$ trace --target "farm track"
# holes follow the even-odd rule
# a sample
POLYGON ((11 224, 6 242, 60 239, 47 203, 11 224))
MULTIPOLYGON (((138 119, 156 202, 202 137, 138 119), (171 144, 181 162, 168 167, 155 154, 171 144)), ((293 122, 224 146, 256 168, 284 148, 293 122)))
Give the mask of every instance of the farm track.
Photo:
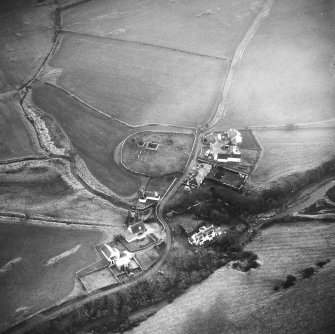
POLYGON ((269 14, 271 8, 273 4, 274 0, 267 0, 263 6, 254 20, 251 26, 247 31, 237 48, 232 59, 227 78, 223 88, 223 90, 221 102, 213 118, 209 123, 209 130, 213 130, 223 127, 222 121, 225 116, 227 107, 228 100, 228 96, 229 92, 234 80, 239 63, 243 56, 245 50, 254 35, 258 29, 261 23, 269 14))
POLYGON ((164 49, 170 51, 185 53, 190 55, 209 58, 220 60, 229 61, 231 60, 227 57, 222 57, 212 56, 205 54, 198 53, 180 49, 176 48, 171 48, 166 46, 148 43, 137 41, 122 39, 113 37, 101 36, 93 34, 84 33, 66 29, 63 28, 59 30, 60 33, 64 33, 75 34, 92 38, 103 39, 113 41, 130 44, 134 44, 141 45, 154 48, 164 49))

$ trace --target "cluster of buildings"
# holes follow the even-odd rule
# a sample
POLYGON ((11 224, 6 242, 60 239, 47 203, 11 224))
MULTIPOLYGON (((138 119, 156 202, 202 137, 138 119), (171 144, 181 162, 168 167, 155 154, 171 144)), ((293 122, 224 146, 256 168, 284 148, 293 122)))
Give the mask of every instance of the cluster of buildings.
POLYGON ((208 226, 210 227, 202 226, 200 227, 198 232, 195 233, 188 238, 188 241, 193 245, 200 246, 207 242, 211 241, 218 237, 218 236, 222 234, 222 229, 221 231, 220 227, 216 227, 213 225, 208 226))
POLYGON ((222 162, 237 162, 237 163, 241 162, 241 150, 239 146, 242 142, 242 135, 238 130, 234 129, 230 129, 221 133, 217 134, 214 138, 214 142, 209 144, 209 148, 205 149, 203 154, 206 159, 221 163, 222 162))
POLYGON ((106 259, 109 263, 110 267, 115 265, 118 270, 121 271, 129 271, 133 268, 131 267, 135 254, 131 253, 125 250, 121 251, 116 248, 111 246, 107 244, 104 244, 101 249, 101 252, 106 259))
POLYGON ((212 169, 212 165, 207 163, 198 163, 197 165, 192 168, 189 174, 186 179, 183 183, 184 185, 184 189, 189 191, 198 187, 202 184, 204 180, 211 170, 212 169))
POLYGON ((183 184, 184 184, 184 189, 189 191, 198 187, 202 184, 205 178, 213 180, 237 190, 241 189, 247 178, 247 174, 235 170, 235 168, 230 168, 222 163, 241 163, 242 153, 240 147, 242 140, 242 135, 237 129, 230 129, 221 133, 214 134, 213 132, 204 137, 203 140, 204 146, 199 156, 197 165, 193 167, 183 184))
POLYGON ((145 203, 149 200, 153 201, 158 202, 161 198, 160 194, 156 191, 145 191, 147 192, 143 192, 140 194, 139 201, 141 203, 145 203))

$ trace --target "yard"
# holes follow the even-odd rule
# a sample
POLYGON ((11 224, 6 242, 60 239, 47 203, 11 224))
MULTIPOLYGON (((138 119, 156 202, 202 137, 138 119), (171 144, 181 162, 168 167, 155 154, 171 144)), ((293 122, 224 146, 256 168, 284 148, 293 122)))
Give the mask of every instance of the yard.
POLYGON ((122 166, 117 164, 114 159, 114 151, 116 147, 132 130, 128 127, 120 124, 93 111, 89 108, 58 89, 40 82, 36 82, 33 87, 32 99, 34 104, 41 109, 55 118, 58 124, 65 132, 78 153, 85 162, 91 173, 104 185, 116 193, 123 195, 130 195, 138 191, 140 184, 139 178, 135 175, 129 172, 122 166))
POLYGON ((85 289, 89 292, 95 291, 95 290, 115 284, 119 283, 108 267, 96 271, 88 274, 80 276, 80 280, 85 287, 85 289))
POLYGON ((334 156, 335 129, 328 129, 302 129, 293 131, 279 130, 253 131, 255 134, 262 148, 262 154, 258 164, 255 170, 251 175, 250 181, 257 184, 265 183, 275 178, 295 171, 299 171, 314 167, 324 161, 328 160, 334 156))
POLYGON ((62 24, 65 29, 100 36, 157 45, 217 57, 231 57, 246 30, 250 25, 264 2, 264 0, 240 0, 236 1, 216 0, 195 0, 191 2, 186 0, 173 1, 153 0, 139 2, 134 0, 116 1, 102 0, 98 2, 85 2, 76 7, 67 9, 62 16, 62 24))
POLYGON ((301 123, 322 121, 334 118, 334 97, 335 83, 334 78, 335 30, 332 5, 327 1, 311 1, 307 0, 295 1, 286 0, 274 2, 268 18, 264 20, 245 51, 236 73, 236 76, 228 97, 227 114, 223 121, 226 126, 231 127, 259 125, 284 125, 292 123, 301 123))
POLYGON ((223 80, 226 74, 227 62, 221 60, 145 45, 70 33, 63 33, 60 47, 53 56, 48 66, 62 69, 61 73, 57 80, 58 85, 66 89, 86 102, 107 114, 131 125, 139 125, 154 123, 187 126, 196 126, 205 122, 217 105, 223 80))
POLYGON ((170 133, 154 132, 143 132, 141 133, 137 133, 127 139, 123 146, 122 155, 122 161, 125 166, 134 172, 152 176, 160 176, 173 173, 182 172, 189 158, 195 138, 193 134, 170 133), (154 149, 150 149, 150 144, 154 143, 157 147, 154 149), (139 146, 139 143, 143 143, 143 146, 139 146))
POLYGON ((52 3, 46 4, 39 6, 36 1, 32 0, 23 1, 17 0, 8 0, 0 2, 0 32, 1 30, 0 41, 1 48, 0 55, 0 93, 18 88, 31 79, 42 64, 52 46, 54 34, 54 18, 56 6, 52 3))
POLYGON ((19 103, 18 96, 13 94, 6 97, 1 97, 0 100, 0 159, 3 160, 34 156, 42 156, 42 151, 38 147, 37 139, 33 129, 29 129, 27 120, 24 120, 22 111, 19 103))
POLYGON ((136 254, 136 258, 144 270, 148 270, 158 259, 160 255, 156 248, 157 247, 155 247, 148 250, 136 254))

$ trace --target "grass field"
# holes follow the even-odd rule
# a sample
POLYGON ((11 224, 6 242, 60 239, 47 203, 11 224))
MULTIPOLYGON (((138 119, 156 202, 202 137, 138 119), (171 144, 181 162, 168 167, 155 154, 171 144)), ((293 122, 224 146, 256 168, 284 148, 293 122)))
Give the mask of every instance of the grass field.
POLYGON ((314 333, 328 326, 334 326, 333 310, 335 306, 334 289, 335 268, 332 262, 313 277, 309 279, 300 279, 295 286, 283 292, 274 292, 273 288, 280 281, 285 280, 286 276, 290 274, 296 275, 301 270, 311 266, 315 266, 315 262, 329 258, 334 259, 335 255, 335 245, 333 236, 335 232, 334 224, 324 224, 316 221, 312 222, 291 223, 287 225, 272 226, 262 232, 262 235, 249 244, 247 248, 258 255, 262 264, 259 268, 248 273, 244 273, 226 268, 219 269, 202 283, 192 288, 129 333, 136 334, 152 332, 161 334, 172 333, 190 334, 195 332, 200 334, 239 333, 293 333, 297 334, 314 333))
POLYGON ((149 181, 147 182, 145 190, 148 191, 156 191, 160 194, 163 195, 174 180, 176 178, 178 178, 183 174, 179 173, 172 173, 174 174, 163 175, 165 176, 150 177, 149 181))
POLYGON ((55 118, 58 123, 68 136, 72 144, 86 164, 91 173, 104 185, 119 194, 124 195, 130 195, 138 190, 140 183, 139 178, 122 167, 116 164, 113 156, 115 147, 129 134, 131 133, 131 129, 113 121, 93 111, 87 107, 60 90, 49 85, 38 82, 34 84, 32 98, 35 105, 55 118))
POLYGON ((31 217, 42 216, 47 216, 52 218, 61 220, 65 219, 78 222, 82 220, 91 222, 92 224, 99 223, 107 224, 112 227, 120 227, 124 225, 126 212, 118 209, 108 202, 92 194, 81 186, 73 177, 70 173, 69 167, 54 162, 44 163, 37 162, 33 163, 26 163, 21 166, 17 164, 7 165, 6 171, 0 172, 0 211, 25 214, 31 217))
POLYGON ((255 183, 264 183, 281 175, 296 171, 304 170, 315 166, 331 158, 334 153, 335 129, 304 129, 292 131, 278 130, 255 131, 254 133, 263 149, 261 157, 257 166, 251 177, 251 181, 255 183))
POLYGON ((169 133, 153 132, 143 132, 141 133, 136 133, 124 143, 122 154, 122 160, 125 166, 136 173, 141 173, 152 176, 157 176, 179 172, 182 172, 189 158, 192 148, 194 140, 194 136, 190 134, 169 133), (145 143, 155 143, 159 145, 157 150, 151 150, 145 147, 138 147, 137 142, 142 141, 145 143))
POLYGON ((6 91, 19 88, 23 84, 31 79, 35 73, 42 64, 52 46, 54 33, 54 17, 55 5, 50 3, 48 5, 38 6, 37 1, 33 0, 6 0, 0 2, 0 43, 1 47, 0 54, 0 93, 6 91))
POLYGON ((36 146, 36 138, 34 144, 32 136, 36 136, 33 132, 29 133, 28 125, 19 112, 20 105, 17 97, 13 95, 0 98, 0 160, 4 160, 23 157, 41 155, 41 153, 36 146))
POLYGON ((96 231, 91 231, 42 227, 23 225, 0 224, 0 268, 14 258, 22 258, 22 260, 11 267, 1 279, 0 290, 1 297, 0 318, 0 330, 8 322, 14 320, 16 311, 21 308, 27 308, 26 315, 30 314, 45 307, 51 306, 56 302, 64 298, 73 290, 75 282, 75 272, 81 268, 96 260, 96 255, 92 250, 93 246, 103 240, 103 233, 96 231), (77 246, 81 246, 76 252, 60 260, 54 265, 46 266, 48 260, 77 246))
POLYGON ((240 0, 231 2, 226 0, 209 0, 205 1, 195 0, 191 2, 186 0, 177 1, 151 0, 142 2, 131 0, 110 2, 106 0, 101 0, 98 4, 94 2, 87 2, 63 12, 62 18, 63 28, 72 30, 112 38, 117 38, 132 41, 136 41, 189 51, 219 57, 231 57, 242 37, 263 4, 264 0, 240 0))
POLYGON ((57 81, 59 85, 67 89, 91 105, 116 118, 133 125, 140 125, 150 123, 195 126, 204 122, 209 118, 209 113, 216 107, 219 96, 219 91, 225 76, 227 65, 225 61, 138 44, 67 33, 63 36, 60 48, 55 54, 49 65, 63 70, 57 81))
POLYGON ((331 1, 311 0, 305 0, 295 1, 285 0, 283 1, 275 1, 268 18, 264 20, 248 46, 240 63, 228 100, 227 114, 224 120, 225 125, 231 127, 272 124, 277 125, 284 125, 290 123, 301 123, 319 121, 334 118, 335 99, 334 94, 335 85, 334 76, 335 33, 334 14, 334 8, 331 1))

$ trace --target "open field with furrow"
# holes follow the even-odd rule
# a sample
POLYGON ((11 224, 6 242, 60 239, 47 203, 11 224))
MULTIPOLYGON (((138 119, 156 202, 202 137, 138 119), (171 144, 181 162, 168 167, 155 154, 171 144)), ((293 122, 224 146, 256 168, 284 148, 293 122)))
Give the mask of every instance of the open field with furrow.
POLYGON ((60 69, 60 73, 56 83, 69 91, 94 107, 113 117, 132 125, 140 125, 152 123, 192 126, 204 123, 217 106, 221 88, 226 74, 227 61, 139 44, 70 33, 64 33, 61 39, 61 45, 48 65, 52 68, 60 69))
POLYGON ((123 226, 126 214, 126 211, 115 207, 108 202, 92 194, 83 187, 72 175, 69 166, 63 164, 58 161, 48 162, 31 162, 9 164, 2 166, 0 174, 0 211, 6 213, 23 214, 29 217, 49 217, 56 220, 68 220, 72 222, 79 223, 83 221, 93 225, 100 224, 104 224, 113 227, 119 227, 123 226))
POLYGON ((229 93, 227 112, 223 122, 226 126, 231 127, 258 125, 283 125, 291 123, 303 123, 321 121, 334 118, 334 108, 335 104, 334 91, 335 87, 334 74, 335 35, 334 13, 334 7, 331 1, 315 0, 311 1, 307 0, 295 1, 286 0, 282 1, 275 1, 271 9, 270 15, 261 25, 246 50, 237 70, 235 79, 229 93))
POLYGON ((314 167, 327 160, 331 159, 334 155, 335 129, 328 129, 301 129, 293 131, 279 130, 258 130, 254 132, 262 148, 262 152, 261 157, 255 170, 251 175, 250 180, 253 183, 259 184, 267 182, 281 175, 287 174, 296 171, 300 171, 314 167))
POLYGON ((75 286, 75 272, 96 260, 96 256, 92 248, 97 244, 103 241, 104 235, 98 231, 80 230, 24 225, 14 225, 2 223, 0 227, 0 268, 14 258, 22 258, 22 260, 13 264, 10 269, 1 277, 0 292, 1 296, 0 321, 0 330, 5 327, 6 322, 18 320, 43 308, 48 307, 68 296, 73 290, 75 286), (54 264, 48 266, 48 261, 52 261, 58 257, 54 264))
POLYGON ((104 185, 119 194, 124 195, 130 195, 137 191, 140 185, 139 179, 136 175, 129 172, 114 161, 114 149, 125 137, 131 133, 131 129, 112 120, 94 111, 71 97, 63 91, 52 86, 37 82, 33 86, 32 101, 40 109, 54 117, 59 125, 65 132, 69 138, 72 144, 86 164, 91 173, 104 185))
POLYGON ((39 156, 43 155, 41 149, 39 149, 37 140, 34 129, 28 125, 28 121, 24 119, 24 115, 18 100, 18 96, 13 94, 0 97, 0 159, 1 161, 24 157, 39 156))
POLYGON ((54 34, 54 18, 56 6, 50 3, 47 5, 39 6, 36 0, 12 0, 10 1, 2 1, 0 4, 0 43, 1 47, 0 54, 0 93, 18 88, 31 79, 42 64, 45 58, 52 47, 54 34))
POLYGON ((258 12, 264 1, 260 0, 247 0, 229 1, 225 0, 189 1, 167 1, 161 0, 137 1, 131 0, 110 2, 106 0, 101 0, 98 7, 95 2, 87 2, 75 7, 65 10, 62 14, 62 26, 66 29, 110 38, 114 38, 151 44, 218 57, 232 57, 235 49, 258 12))
POLYGON ((136 334, 152 332, 161 333, 216 333, 293 333, 297 334, 316 333, 320 329, 334 325, 332 316, 335 305, 335 288, 333 283, 335 276, 335 244, 334 240, 335 230, 334 224, 326 224, 315 221, 273 225, 263 230, 261 235, 246 247, 257 254, 261 263, 260 267, 248 273, 244 273, 226 268, 219 269, 207 279, 198 286, 194 286, 183 295, 159 311, 153 316, 130 332, 136 334), (300 277, 300 270, 316 265, 316 261, 331 259, 330 263, 309 279, 299 278, 294 286, 284 291, 276 292, 272 289, 290 274, 300 277))

